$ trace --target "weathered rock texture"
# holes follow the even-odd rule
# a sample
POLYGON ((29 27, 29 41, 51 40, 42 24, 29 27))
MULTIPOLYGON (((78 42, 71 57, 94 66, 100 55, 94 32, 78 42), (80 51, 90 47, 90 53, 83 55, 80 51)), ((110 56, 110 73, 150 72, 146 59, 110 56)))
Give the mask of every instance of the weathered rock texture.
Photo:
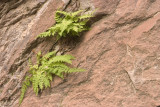
POLYGON ((35 52, 40 50, 44 53, 55 49, 59 51, 59 53, 69 53, 73 55, 77 58, 73 64, 76 67, 86 68, 86 72, 71 74, 66 76, 65 80, 55 77, 51 88, 45 90, 38 96, 36 96, 31 88, 28 89, 26 96, 20 107, 156 107, 160 105, 160 0, 62 0, 47 0, 49 1, 41 0, 2 0, 0 3, 0 77, 0 107, 17 107, 20 93, 20 87, 23 79, 28 69, 27 65, 28 63, 28 57, 35 61, 35 52), (95 14, 95 18, 92 18, 89 24, 91 25, 91 30, 83 33, 80 37, 76 38, 76 43, 72 40, 62 40, 56 44, 55 38, 40 39, 36 39, 36 35, 44 31, 55 23, 53 19, 54 17, 54 11, 60 7, 66 11, 74 11, 80 9, 93 10, 98 8, 95 14))

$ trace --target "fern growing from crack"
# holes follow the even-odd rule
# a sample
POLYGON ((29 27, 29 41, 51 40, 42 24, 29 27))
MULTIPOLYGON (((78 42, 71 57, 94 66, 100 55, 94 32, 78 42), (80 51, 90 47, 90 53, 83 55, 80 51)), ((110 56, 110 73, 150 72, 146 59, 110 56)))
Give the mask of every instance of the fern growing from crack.
POLYGON ((72 60, 75 59, 73 56, 69 55, 62 55, 56 56, 56 52, 50 52, 43 56, 42 55, 40 51, 37 55, 37 63, 34 65, 32 64, 30 60, 29 61, 29 68, 30 66, 29 73, 31 74, 30 76, 26 76, 25 80, 22 85, 20 98, 19 103, 20 104, 22 103, 25 93, 28 87, 32 85, 33 87, 34 92, 38 95, 39 91, 44 89, 45 88, 50 87, 50 83, 52 80, 52 76, 53 74, 60 77, 60 78, 64 79, 64 74, 67 73, 80 72, 84 71, 84 69, 74 68, 72 68, 66 65, 67 64, 72 64, 72 60))
POLYGON ((89 18, 93 17, 93 12, 89 14, 80 15, 83 11, 84 10, 80 10, 72 13, 68 13, 64 11, 56 11, 55 16, 55 18, 56 24, 48 29, 47 31, 42 33, 37 36, 40 37, 45 37, 57 35, 57 40, 58 40, 62 37, 66 37, 67 34, 74 35, 72 36, 76 35, 80 34, 79 33, 83 31, 88 30, 88 26, 87 28, 86 24, 89 20, 89 18))

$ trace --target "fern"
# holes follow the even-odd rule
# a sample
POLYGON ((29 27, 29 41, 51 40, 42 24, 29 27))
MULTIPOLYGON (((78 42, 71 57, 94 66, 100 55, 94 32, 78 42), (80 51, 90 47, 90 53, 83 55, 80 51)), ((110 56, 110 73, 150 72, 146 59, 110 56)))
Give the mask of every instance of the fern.
POLYGON ((55 25, 50 28, 45 32, 42 33, 37 36, 43 38, 41 37, 55 36, 53 35, 57 34, 57 40, 61 38, 62 37, 66 37, 67 34, 70 34, 74 36, 74 35, 78 35, 81 32, 85 30, 89 30, 88 29, 86 25, 87 21, 88 23, 89 18, 93 17, 93 14, 94 13, 81 15, 79 14, 83 12, 83 10, 80 10, 72 13, 68 13, 63 11, 56 11, 55 16, 56 25, 55 25))
POLYGON ((26 76, 25 81, 23 83, 21 90, 21 94, 19 102, 20 104, 22 102, 27 89, 27 86, 28 88, 31 84, 30 81, 30 77, 28 76, 26 76))
POLYGON ((68 63, 71 64, 72 63, 71 60, 76 58, 72 57, 74 56, 68 55, 65 55, 61 56, 57 56, 53 58, 49 61, 49 63, 60 62, 68 63))
POLYGON ((21 94, 19 102, 20 105, 22 102, 26 91, 28 86, 32 85, 33 87, 34 92, 35 92, 37 96, 40 90, 41 91, 45 88, 50 87, 50 83, 52 80, 52 76, 53 74, 57 76, 58 76, 63 79, 64 77, 64 73, 80 72, 84 71, 84 69, 72 68, 69 67, 65 64, 71 64, 73 59, 76 59, 73 56, 69 55, 62 55, 56 56, 56 52, 50 52, 43 56, 42 55, 40 51, 37 55, 37 64, 33 65, 32 64, 32 63, 29 59, 29 68, 30 66, 29 72, 31 75, 26 77, 24 82, 23 83, 21 90, 21 94))

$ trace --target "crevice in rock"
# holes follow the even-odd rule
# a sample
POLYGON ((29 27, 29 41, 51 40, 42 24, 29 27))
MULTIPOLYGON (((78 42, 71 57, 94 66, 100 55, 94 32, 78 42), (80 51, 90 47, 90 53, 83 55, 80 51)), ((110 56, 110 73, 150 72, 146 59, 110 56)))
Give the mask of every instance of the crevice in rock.
POLYGON ((130 20, 126 21, 123 23, 114 23, 116 24, 116 28, 118 28, 124 26, 128 24, 132 24, 132 23, 136 22, 136 26, 134 26, 134 28, 138 26, 139 24, 144 22, 149 19, 154 17, 158 12, 159 14, 159 11, 155 13, 150 15, 150 16, 142 18, 141 17, 139 18, 134 18, 130 20))
POLYGON ((126 70, 124 70, 128 76, 133 87, 134 91, 135 94, 137 90, 137 89, 134 83, 129 74, 126 70))

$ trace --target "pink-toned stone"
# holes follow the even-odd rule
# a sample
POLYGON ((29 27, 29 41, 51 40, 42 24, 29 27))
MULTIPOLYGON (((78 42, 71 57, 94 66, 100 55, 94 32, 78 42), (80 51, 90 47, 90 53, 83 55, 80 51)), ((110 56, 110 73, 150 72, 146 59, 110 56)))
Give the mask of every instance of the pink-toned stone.
MULTIPOLYGON (((84 33, 78 38, 79 40, 75 46, 71 46, 72 43, 63 42, 67 44, 58 43, 59 51, 66 51, 77 58, 73 62, 73 66, 86 69, 85 72, 69 74, 66 77, 64 81, 57 77, 56 76, 51 84, 51 88, 43 91, 40 95, 36 96, 31 88, 29 88, 23 102, 22 101, 21 107, 72 107, 158 107, 160 104, 160 13, 159 15, 160 7, 160 0, 85 0, 87 1, 81 0, 77 1, 75 0, 69 1, 71 2, 66 1, 67 5, 66 10, 86 9, 89 7, 92 9, 99 8, 96 12, 91 26, 91 30, 84 33), (75 47, 70 50, 70 48, 75 47)), ((51 0, 50 4, 46 5, 44 14, 39 14, 38 21, 34 23, 30 31, 33 36, 29 36, 22 40, 26 41, 28 45, 22 45, 23 49, 27 51, 23 56, 31 55, 33 61, 35 61, 35 57, 33 53, 28 52, 29 49, 36 51, 42 50, 44 54, 53 47, 55 49, 53 45, 54 38, 50 39, 50 38, 45 41, 40 43, 35 40, 35 36, 49 27, 54 23, 53 14, 50 16, 51 12, 56 10, 58 6, 63 4, 62 2, 55 0, 51 0), (33 43, 38 46, 32 47, 33 43)), ((13 92, 11 86, 17 85, 14 80, 9 78, 15 75, 8 75, 10 71, 3 72, 3 75, 0 75, 1 78, 3 78, 0 82, 0 97, 1 98, 0 105, 7 107, 11 106, 16 107, 18 106, 18 99, 20 92, 18 87, 13 95, 8 95, 7 92, 13 92), (5 105, 5 99, 7 103, 5 105)), ((23 66, 17 66, 16 73, 22 72, 26 72, 27 59, 25 60, 23 66)), ((23 53, 21 48, 15 52, 12 59, 19 56, 18 52, 23 53)), ((7 63, 7 67, 13 66, 16 62, 14 60, 7 63)), ((22 79, 18 81, 22 82, 25 73, 23 73, 22 79)), ((21 44, 15 48, 21 47, 21 44)), ((2 35, 6 34, 2 31, 2 35)), ((4 50, 4 46, 0 50, 4 50)), ((20 59, 24 61, 24 58, 20 59)))

